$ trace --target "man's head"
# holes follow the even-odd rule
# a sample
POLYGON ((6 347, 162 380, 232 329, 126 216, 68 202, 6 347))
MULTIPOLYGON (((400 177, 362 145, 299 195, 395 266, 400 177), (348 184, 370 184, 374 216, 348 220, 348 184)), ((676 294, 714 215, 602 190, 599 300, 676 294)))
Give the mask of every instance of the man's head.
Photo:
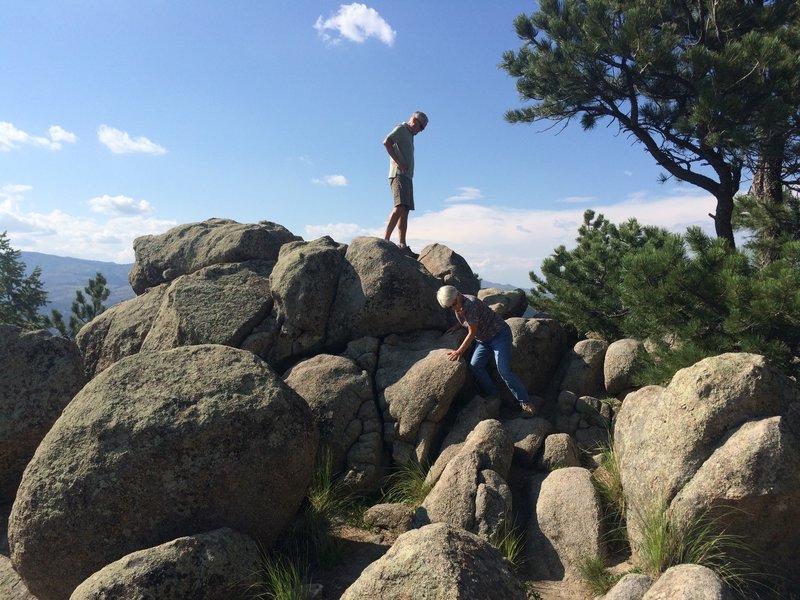
POLYGON ((437 300, 442 308, 452 308, 458 298, 459 292, 453 285, 446 285, 439 288, 437 292, 437 300))
POLYGON ((420 111, 416 111, 410 116, 408 123, 415 135, 425 129, 428 123, 428 118, 424 113, 420 111))

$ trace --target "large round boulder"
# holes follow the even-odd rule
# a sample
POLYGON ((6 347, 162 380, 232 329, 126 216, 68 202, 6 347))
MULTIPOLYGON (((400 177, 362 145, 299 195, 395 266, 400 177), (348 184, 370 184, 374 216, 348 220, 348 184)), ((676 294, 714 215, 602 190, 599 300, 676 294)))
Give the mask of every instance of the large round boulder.
POLYGON ((129 280, 136 295, 143 293, 145 289, 173 280, 182 275, 191 273, 209 265, 257 260, 276 261, 282 244, 301 239, 281 225, 265 221, 255 224, 243 224, 227 219, 212 218, 202 222, 179 225, 160 235, 147 235, 134 239, 135 262, 129 274, 129 280))
POLYGON ((800 393, 796 383, 770 366, 763 356, 739 353, 708 358, 678 372, 667 387, 649 386, 626 396, 615 422, 614 437, 622 483, 626 493, 628 533, 635 548, 641 537, 642 519, 656 510, 666 509, 679 524, 687 524, 711 511, 728 533, 741 536, 770 567, 797 585, 800 571, 800 557, 795 550, 800 544, 800 432, 792 421, 792 414, 800 405, 800 393))
POLYGON ((393 244, 377 238, 357 237, 348 246, 328 324, 328 344, 334 347, 344 346, 347 342, 365 336, 382 336, 392 333, 403 333, 421 329, 435 329, 444 330, 448 327, 447 314, 439 305, 435 295, 442 282, 432 275, 418 262, 393 244))
POLYGON ((268 548, 297 512, 312 475, 318 435, 309 406, 260 359, 248 352, 220 345, 202 345, 124 358, 99 375, 77 394, 39 446, 24 475, 9 520, 8 534, 13 564, 33 594, 41 600, 66 599, 75 587, 90 575, 126 554, 199 532, 227 526, 249 535, 268 548))
POLYGON ((78 586, 72 594, 69 600, 82 600, 151 598, 159 600, 233 600, 251 598, 250 588, 257 584, 261 562, 261 553, 255 541, 244 535, 227 528, 223 528, 209 532, 184 537, 150 548, 131 553, 98 571, 78 586))
POLYGON ((394 545, 383 557, 371 564, 343 594, 340 600, 359 600, 379 598, 383 600, 404 600, 410 598, 439 598, 451 600, 497 599, 510 600, 525 600, 527 596, 525 587, 511 571, 509 565, 495 548, 478 536, 443 523, 438 523, 408 532, 398 537, 394 545))
POLYGON ((531 480, 531 503, 535 505, 535 514, 530 520, 527 533, 527 549, 531 573, 537 579, 580 579, 582 565, 585 560, 603 555, 602 528, 602 516, 600 502, 591 480, 591 473, 586 469, 579 467, 566 467, 552 472, 543 478, 538 477, 531 480))
POLYGON ((13 499, 24 470, 40 442, 65 407, 84 384, 83 364, 80 353, 75 343, 62 337, 53 336, 45 331, 27 331, 13 325, 0 324, 0 505, 10 503, 13 499))

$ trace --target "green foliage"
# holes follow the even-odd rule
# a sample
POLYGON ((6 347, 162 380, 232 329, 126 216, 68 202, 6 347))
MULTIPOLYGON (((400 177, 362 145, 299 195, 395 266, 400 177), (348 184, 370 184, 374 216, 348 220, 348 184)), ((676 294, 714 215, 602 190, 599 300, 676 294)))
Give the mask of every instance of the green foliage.
MULTIPOLYGON (((795 164, 800 133, 794 124, 800 112, 800 75, 795 63, 800 47, 798 4, 795 0, 776 0, 770 3, 702 0, 690 4, 663 0, 541 0, 537 13, 518 16, 514 23, 522 45, 518 51, 505 52, 500 66, 515 78, 520 97, 532 103, 505 114, 510 123, 550 120, 566 124, 577 117, 586 130, 607 119, 639 141, 669 175, 705 189, 717 198, 716 233, 733 245, 731 219, 733 196, 739 187, 743 168, 762 161, 795 164)), ((789 168, 783 174, 786 179, 797 171, 789 168)))
MULTIPOLYGON (((537 287, 532 292, 531 304, 582 332, 596 332, 611 340, 627 337, 651 340, 652 350, 638 365, 637 384, 666 383, 677 370, 706 357, 726 352, 751 352, 767 356, 774 365, 788 373, 796 375, 799 369, 794 357, 800 354, 800 241, 784 235, 780 245, 774 246, 770 262, 760 266, 753 248, 733 249, 723 240, 712 240, 698 228, 691 228, 683 235, 640 225, 632 220, 618 228, 591 211, 586 211, 575 249, 568 251, 561 247, 541 265, 545 280, 530 274, 537 287)), ((786 211, 792 212, 794 204, 787 203, 786 211)))
POLYGON ((748 253, 730 249, 722 240, 712 240, 698 228, 690 228, 685 236, 674 235, 660 248, 646 246, 639 252, 629 254, 623 262, 619 290, 621 301, 629 309, 622 329, 627 335, 641 339, 648 337, 658 345, 654 357, 673 368, 687 366, 704 357, 731 351, 753 352, 765 355, 778 367, 790 373, 797 369, 792 361, 800 347, 800 242, 785 242, 775 260, 762 269, 755 268, 748 253))
POLYGON ((382 501, 388 503, 400 503, 415 507, 420 505, 432 488, 432 484, 425 481, 428 469, 417 461, 410 460, 391 473, 387 479, 385 488, 382 493, 382 501))
POLYGON ((594 596, 601 596, 607 593, 620 579, 622 575, 613 575, 606 569, 603 557, 595 556, 583 560, 579 565, 579 569, 581 577, 594 596))
POLYGON ((309 600, 310 596, 308 592, 307 580, 304 574, 307 571, 294 562, 277 554, 264 554, 262 556, 262 568, 259 574, 259 581, 248 589, 248 596, 254 600, 309 600))
POLYGON ((513 570, 518 571, 524 566, 525 559, 524 540, 524 530, 517 526, 512 515, 508 513, 503 520, 499 528, 494 531, 490 537, 489 541, 494 547, 498 549, 503 556, 511 565, 513 570))
POLYGON ((800 241, 800 197, 784 191, 782 202, 771 202, 750 193, 737 197, 734 209, 733 224, 735 229, 748 231, 749 235, 745 247, 753 253, 755 264, 760 267, 766 266, 779 256, 783 245, 788 241, 800 241))
POLYGON ((768 589, 763 575, 753 566, 760 562, 742 537, 727 532, 724 523, 732 517, 730 513, 718 513, 715 517, 709 510, 686 522, 674 518, 662 501, 639 515, 641 527, 641 538, 636 545, 636 555, 645 574, 655 578, 672 566, 683 564, 699 564, 711 569, 733 590, 743 598, 754 597, 749 591, 756 588, 768 589))
POLYGON ((110 294, 110 289, 106 287, 107 281, 101 273, 97 271, 95 279, 89 279, 88 284, 83 291, 76 290, 76 299, 72 302, 71 313, 69 320, 68 328, 60 311, 53 309, 50 317, 44 317, 44 321, 47 327, 56 329, 65 337, 74 339, 81 327, 105 311, 107 307, 102 303, 107 300, 110 294), (84 296, 84 291, 88 297, 84 296))
POLYGON ((45 306, 47 302, 47 293, 42 290, 41 273, 40 267, 36 267, 30 275, 25 276, 26 265, 21 259, 21 253, 11 247, 5 231, 0 236, 0 323, 12 324, 27 329, 36 329, 44 327, 44 320, 38 313, 40 307, 45 306))
POLYGON ((573 326, 582 334, 591 331, 613 340, 621 337, 623 323, 627 313, 618 293, 622 261, 626 255, 647 245, 659 247, 669 235, 665 230, 648 226, 641 226, 634 218, 618 227, 593 211, 587 210, 583 217, 583 224, 579 227, 576 248, 568 251, 563 245, 557 248, 552 256, 545 259, 541 267, 544 280, 531 271, 530 276, 536 287, 531 290, 530 302, 533 307, 548 313, 562 322, 573 326))
POLYGON ((353 501, 341 479, 337 478, 333 471, 331 453, 326 447, 320 451, 307 495, 307 504, 303 516, 303 526, 299 533, 299 539, 295 544, 302 548, 302 552, 296 550, 296 553, 314 557, 315 561, 321 564, 331 564, 340 558, 341 548, 339 540, 334 534, 335 527, 345 521, 352 510, 353 501))
POLYGON ((603 525, 605 541, 611 551, 619 554, 628 553, 630 549, 627 538, 626 515, 626 503, 616 451, 613 444, 601 447, 599 467, 592 472, 592 482, 600 500, 603 513, 603 525))

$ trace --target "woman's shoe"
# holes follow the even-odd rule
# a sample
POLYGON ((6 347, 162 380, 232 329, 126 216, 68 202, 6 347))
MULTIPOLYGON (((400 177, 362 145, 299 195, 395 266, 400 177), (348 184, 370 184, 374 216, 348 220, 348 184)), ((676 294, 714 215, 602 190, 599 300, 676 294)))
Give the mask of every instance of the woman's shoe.
POLYGON ((530 418, 534 416, 536 412, 535 409, 531 403, 520 403, 520 407, 522 412, 522 418, 530 418))

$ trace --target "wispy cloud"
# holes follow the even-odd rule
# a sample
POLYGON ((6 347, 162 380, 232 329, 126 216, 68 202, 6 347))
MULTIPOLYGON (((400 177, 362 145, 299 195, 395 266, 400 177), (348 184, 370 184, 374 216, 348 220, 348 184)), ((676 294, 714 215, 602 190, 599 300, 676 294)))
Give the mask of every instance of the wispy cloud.
MULTIPOLYGON (((140 210, 138 214, 124 211, 126 201, 110 201, 108 205, 116 205, 117 212, 109 211, 103 213, 103 217, 80 217, 57 210, 45 213, 26 210, 24 206, 26 194, 32 190, 31 186, 16 184, 0 187, 0 230, 6 231, 13 247, 19 250, 37 251, 51 254, 123 263, 134 262, 133 240, 142 235, 162 233, 177 224, 173 221, 161 220, 144 213, 141 202, 138 203, 140 210)), ((131 201, 132 208, 138 205, 136 201, 131 201)))
POLYGON ((112 196, 106 195, 89 199, 90 209, 94 212, 103 214, 116 215, 120 214, 135 215, 149 214, 153 212, 152 206, 145 200, 138 200, 122 195, 112 196))
POLYGON ((141 153, 160 155, 166 154, 167 150, 163 147, 142 136, 133 139, 128 133, 108 126, 104 124, 99 127, 97 133, 99 141, 111 150, 111 152, 116 154, 141 153))
POLYGON ((484 198, 479 188, 466 186, 457 188, 458 194, 446 198, 444 202, 467 202, 474 201, 484 198))
POLYGON ((393 45, 397 33, 380 15, 376 10, 360 3, 352 3, 345 5, 340 5, 339 10, 336 14, 326 19, 320 16, 314 26, 324 41, 336 44, 340 43, 343 39, 358 43, 362 43, 371 38, 376 38, 388 46, 393 45))
POLYGON ((329 175, 321 178, 316 178, 311 180, 314 184, 327 186, 334 187, 342 187, 347 186, 348 182, 346 177, 343 175, 329 175))
POLYGON ((67 131, 60 126, 54 125, 49 128, 47 136, 35 136, 27 133, 19 129, 9 122, 0 121, 0 151, 9 151, 18 148, 22 145, 29 145, 46 148, 52 150, 60 150, 63 143, 75 143, 78 139, 76 135, 67 131))
POLYGON ((310 240, 317 239, 324 236, 328 236, 338 242, 347 243, 355 237, 364 236, 378 236, 383 234, 383 229, 373 228, 366 228, 360 225, 351 223, 330 223, 322 225, 306 225, 304 233, 304 238, 310 240))

